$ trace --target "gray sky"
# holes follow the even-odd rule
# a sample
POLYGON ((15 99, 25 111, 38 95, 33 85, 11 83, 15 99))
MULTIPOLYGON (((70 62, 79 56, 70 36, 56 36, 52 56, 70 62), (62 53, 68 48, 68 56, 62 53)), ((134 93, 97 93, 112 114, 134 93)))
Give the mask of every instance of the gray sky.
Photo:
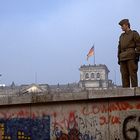
POLYGON ((86 60, 86 56, 93 43, 95 46, 96 60, 96 64, 106 64, 110 71, 109 77, 113 80, 115 79, 115 71, 116 73, 116 80, 119 85, 120 83, 119 65, 117 63, 117 50, 118 40, 121 30, 118 24, 119 21, 124 18, 129 18, 132 29, 137 30, 140 34, 140 0, 100 0, 0 0, 0 49, 1 47, 0 56, 0 72, 2 75, 0 82, 9 85, 13 81, 17 84, 26 84, 35 82, 35 75, 36 75, 38 83, 46 83, 51 84, 77 82, 79 81, 79 67, 83 64, 93 64, 93 58, 90 58, 88 63, 86 60))

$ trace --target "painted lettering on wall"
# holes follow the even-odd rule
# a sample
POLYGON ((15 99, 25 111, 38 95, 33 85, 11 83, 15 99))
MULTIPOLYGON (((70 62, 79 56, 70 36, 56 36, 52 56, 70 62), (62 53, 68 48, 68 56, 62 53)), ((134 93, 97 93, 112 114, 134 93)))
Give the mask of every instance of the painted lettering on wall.
MULTIPOLYGON (((97 125, 98 125, 97 121, 95 117, 89 118, 85 118, 75 113, 75 111, 71 111, 68 116, 68 118, 64 117, 63 119, 58 121, 56 118, 54 118, 54 122, 52 122, 53 130, 53 138, 56 138, 58 140, 90 140, 103 140, 102 138, 102 134, 100 130, 99 130, 97 125)), ((55 113, 55 117, 58 116, 55 113)))
POLYGON ((133 105, 128 102, 117 102, 115 103, 111 103, 108 105, 100 104, 102 105, 97 105, 95 104, 90 107, 91 108, 83 107, 83 108, 81 112, 84 114, 82 115, 88 115, 93 114, 95 115, 101 113, 106 113, 110 112, 111 114, 111 112, 120 111, 128 111, 134 109, 140 109, 140 105, 139 103, 135 105, 133 105))
POLYGON ((139 113, 140 109, 140 102, 132 102, 124 101, 122 102, 112 102, 76 104, 76 103, 71 106, 67 104, 67 106, 63 105, 59 107, 51 105, 52 109, 50 109, 50 106, 44 105, 39 106, 29 107, 13 109, 9 109, 9 112, 1 108, 0 115, 0 140, 41 140, 100 140, 109 139, 108 137, 108 127, 112 132, 113 130, 115 134, 111 140, 122 140, 120 139, 129 140, 140 140, 140 117, 139 113), (111 130, 112 126, 116 129, 111 130), (125 115, 121 115, 122 111, 125 115))
POLYGON ((133 115, 129 115, 131 116, 126 117, 123 123, 123 135, 125 140, 139 140, 140 138, 140 116, 133 115))

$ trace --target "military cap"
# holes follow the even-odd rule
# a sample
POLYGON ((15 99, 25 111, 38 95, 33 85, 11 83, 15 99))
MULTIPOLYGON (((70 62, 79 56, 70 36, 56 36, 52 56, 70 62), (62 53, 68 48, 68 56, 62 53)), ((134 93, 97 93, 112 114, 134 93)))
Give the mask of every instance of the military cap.
POLYGON ((124 24, 130 24, 128 19, 124 19, 120 21, 119 24, 121 26, 124 24))

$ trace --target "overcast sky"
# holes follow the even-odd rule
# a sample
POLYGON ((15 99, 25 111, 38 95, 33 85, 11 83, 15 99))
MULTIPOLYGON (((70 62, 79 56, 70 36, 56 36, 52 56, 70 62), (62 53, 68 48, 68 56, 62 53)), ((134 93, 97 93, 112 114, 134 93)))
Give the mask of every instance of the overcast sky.
MULTIPOLYGON (((96 64, 106 64, 110 71, 109 78, 115 81, 115 72, 116 74, 116 82, 120 85, 120 77, 119 66, 117 63, 117 51, 118 39, 121 33, 121 30, 118 23, 121 19, 126 18, 130 20, 132 29, 137 30, 140 34, 140 0, 69 0, 0 0, 0 68, 0 72, 2 75, 0 78, 0 83, 8 85, 14 81, 17 85, 34 83, 36 78, 37 83, 60 84, 75 82, 79 82, 79 67, 84 64, 93 64, 93 57, 90 58, 88 63, 86 60, 86 55, 94 43, 95 49, 96 64)), ((140 78, 140 71, 139 73, 139 80, 140 78)))

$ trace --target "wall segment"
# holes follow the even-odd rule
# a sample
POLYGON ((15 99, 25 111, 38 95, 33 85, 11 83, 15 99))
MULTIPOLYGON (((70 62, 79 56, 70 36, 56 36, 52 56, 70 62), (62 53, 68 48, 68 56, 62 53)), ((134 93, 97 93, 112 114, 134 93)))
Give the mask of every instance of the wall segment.
POLYGON ((86 91, 79 93, 65 93, 47 94, 41 95, 33 94, 21 96, 12 96, 1 97, 0 100, 1 107, 0 108, 0 140, 139 140, 140 138, 140 88, 134 89, 116 89, 112 90, 92 91, 86 91))

